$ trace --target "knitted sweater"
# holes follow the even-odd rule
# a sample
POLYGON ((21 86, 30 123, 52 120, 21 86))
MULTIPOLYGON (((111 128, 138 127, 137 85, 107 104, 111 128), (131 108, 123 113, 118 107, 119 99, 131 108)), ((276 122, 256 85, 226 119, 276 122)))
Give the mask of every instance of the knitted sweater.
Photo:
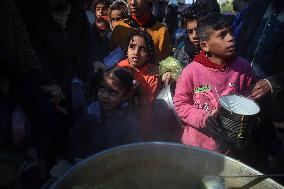
MULTIPOLYGON (((154 21, 152 20, 153 23, 150 23, 142 27, 140 27, 140 29, 146 31, 152 38, 155 48, 155 58, 156 62, 158 62, 164 59, 170 55, 170 44, 169 35, 167 27, 155 20, 154 21)), ((129 35, 135 28, 133 26, 131 18, 128 18, 121 21, 119 21, 113 31, 110 42, 110 46, 111 50, 113 50, 118 47, 118 46, 122 48, 127 49, 129 35)))
POLYGON ((234 93, 247 96, 250 90, 255 77, 252 69, 249 63, 244 59, 239 57, 223 70, 210 68, 194 61, 190 64, 186 66, 177 82, 174 99, 174 103, 177 113, 184 123, 184 129, 182 139, 182 143, 207 149, 217 151, 219 147, 216 141, 210 136, 206 135, 200 131, 205 128, 205 121, 211 111, 217 108, 219 104, 218 97, 234 93))

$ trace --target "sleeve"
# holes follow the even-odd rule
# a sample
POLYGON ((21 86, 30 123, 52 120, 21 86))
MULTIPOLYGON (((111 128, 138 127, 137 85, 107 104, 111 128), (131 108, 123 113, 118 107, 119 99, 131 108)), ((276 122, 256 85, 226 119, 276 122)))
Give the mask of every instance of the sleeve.
POLYGON ((209 113, 208 111, 201 109, 194 105, 194 101, 193 97, 194 91, 192 75, 189 71, 188 73, 186 68, 182 73, 181 77, 177 81, 174 99, 174 105, 178 115, 182 120, 185 124, 186 126, 188 125, 197 129, 201 129, 205 127, 205 120, 206 120, 209 113))
POLYGON ((159 52, 157 52, 157 62, 161 62, 160 61, 165 59, 166 58, 170 55, 171 48, 170 45, 170 41, 168 29, 166 27, 162 27, 161 29, 160 42, 158 48, 159 48, 159 52))

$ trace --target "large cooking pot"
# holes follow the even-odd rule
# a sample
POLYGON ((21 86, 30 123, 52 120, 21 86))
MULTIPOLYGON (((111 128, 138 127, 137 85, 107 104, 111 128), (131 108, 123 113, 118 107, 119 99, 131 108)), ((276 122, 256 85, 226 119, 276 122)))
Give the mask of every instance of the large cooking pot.
MULTIPOLYGON (((52 189, 60 189, 79 188, 84 185, 93 186, 92 188, 117 189, 157 189, 161 188, 166 189, 196 189, 200 182, 204 177, 209 175, 214 176, 259 175, 261 173, 231 158, 216 153, 201 149, 173 143, 168 143, 152 142, 150 143, 140 143, 127 145, 118 147, 93 155, 77 164, 51 186, 52 189)), ((270 179, 260 178, 252 178, 246 177, 244 178, 225 178, 225 184, 226 188, 243 188, 266 189, 283 189, 284 187, 270 179)))

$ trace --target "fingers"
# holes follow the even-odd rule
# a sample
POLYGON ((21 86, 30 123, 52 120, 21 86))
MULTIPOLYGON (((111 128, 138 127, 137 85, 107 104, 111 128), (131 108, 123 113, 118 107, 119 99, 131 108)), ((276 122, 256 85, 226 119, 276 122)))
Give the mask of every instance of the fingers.
POLYGON ((253 93, 248 97, 254 99, 255 100, 261 98, 264 94, 262 90, 256 90, 258 91, 253 91, 253 93))
POLYGON ((162 77, 162 81, 166 87, 167 86, 170 84, 170 83, 172 79, 172 76, 170 72, 167 72, 163 74, 162 77))
POLYGON ((270 90, 271 92, 271 88, 269 83, 265 80, 259 80, 261 81, 257 82, 253 90, 252 91, 251 95, 248 97, 254 99, 258 99, 262 97, 268 93, 270 90))
POLYGON ((61 107, 58 105, 56 105, 56 110, 60 113, 66 115, 68 113, 67 108, 61 107))

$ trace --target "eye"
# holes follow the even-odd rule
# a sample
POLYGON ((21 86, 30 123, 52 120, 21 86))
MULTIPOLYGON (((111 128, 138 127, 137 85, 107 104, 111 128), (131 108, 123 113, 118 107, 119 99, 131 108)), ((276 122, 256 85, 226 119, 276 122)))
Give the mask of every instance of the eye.
POLYGON ((228 31, 223 31, 219 33, 218 37, 222 37, 220 38, 224 39, 228 33, 228 31))
POLYGON ((111 96, 116 96, 117 94, 117 92, 113 90, 111 90, 109 91, 111 96))
POLYGON ((135 45, 131 44, 129 46, 130 49, 135 49, 135 45))
POLYGON ((142 52, 147 52, 146 48, 145 47, 141 47, 140 50, 142 52))
POLYGON ((100 92, 105 92, 106 89, 104 87, 100 86, 101 87, 97 90, 100 92))
POLYGON ((191 34, 195 31, 193 29, 189 29, 187 30, 189 34, 191 34))

